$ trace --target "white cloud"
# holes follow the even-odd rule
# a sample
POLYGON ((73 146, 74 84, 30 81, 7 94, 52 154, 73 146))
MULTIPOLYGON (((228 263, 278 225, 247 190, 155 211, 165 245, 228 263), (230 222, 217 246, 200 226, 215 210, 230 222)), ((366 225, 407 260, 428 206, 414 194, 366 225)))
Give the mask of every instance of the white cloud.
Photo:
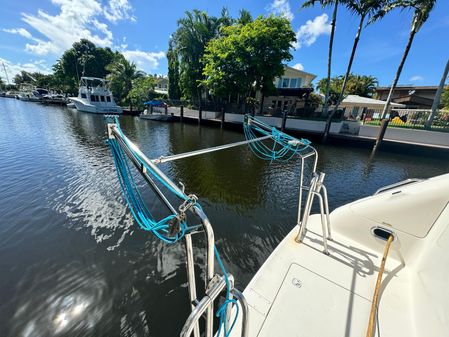
POLYGON ((294 15, 291 10, 290 4, 288 0, 273 0, 273 2, 269 4, 266 8, 266 10, 273 14, 282 16, 286 18, 290 21, 292 21, 294 17, 294 15))
POLYGON ((304 66, 300 63, 298 63, 292 66, 292 68, 294 68, 298 70, 304 70, 304 66))
POLYGON ((103 47, 113 47, 113 34, 107 24, 101 21, 106 19, 111 22, 115 23, 120 20, 136 20, 132 15, 132 7, 127 0, 111 0, 103 6, 98 0, 51 0, 53 5, 59 7, 59 12, 55 15, 51 15, 40 9, 36 14, 22 13, 22 20, 44 37, 42 38, 36 38, 29 31, 24 28, 3 29, 3 31, 20 35, 32 41, 25 45, 26 50, 37 55, 60 54, 67 49, 75 42, 83 38, 88 39, 97 45, 103 47))
POLYGON ((312 20, 308 20, 305 25, 300 26, 296 34, 297 41, 294 45, 295 48, 298 49, 304 46, 309 46, 313 44, 317 39, 321 35, 329 35, 331 31, 331 26, 328 20, 328 15, 324 13, 324 14, 316 17, 312 20))
MULTIPOLYGON (((7 72, 10 83, 12 83, 14 76, 21 71, 32 72, 38 72, 42 73, 47 74, 51 73, 51 69, 49 68, 44 60, 34 60, 27 63, 13 63, 5 59, 0 58, 0 62, 4 62, 6 71, 7 72)), ((5 81, 6 83, 6 78, 5 81)))
POLYGON ((135 22, 135 17, 131 14, 132 10, 132 6, 128 2, 127 0, 110 0, 108 5, 104 9, 104 16, 110 21, 114 23, 120 20, 129 19, 135 22))
POLYGON ((423 77, 419 75, 414 75, 416 76, 412 76, 410 79, 410 81, 416 82, 417 81, 423 81, 424 79, 423 77))
POLYGON ((165 53, 163 51, 157 52, 147 52, 139 50, 123 50, 122 53, 128 61, 134 62, 138 68, 143 70, 148 73, 150 73, 159 66, 159 60, 165 57, 165 53))
POLYGON ((4 32, 12 33, 13 34, 17 34, 29 39, 33 38, 32 37, 32 36, 26 29, 22 28, 15 28, 11 29, 3 29, 4 32))

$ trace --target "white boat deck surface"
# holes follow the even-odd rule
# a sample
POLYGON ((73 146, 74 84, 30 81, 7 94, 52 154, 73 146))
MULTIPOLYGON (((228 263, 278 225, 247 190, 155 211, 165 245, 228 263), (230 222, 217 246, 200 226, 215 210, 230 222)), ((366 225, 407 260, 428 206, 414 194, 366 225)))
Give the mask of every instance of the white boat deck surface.
MULTIPOLYGON (((295 227, 283 241, 262 267, 263 274, 271 277, 261 277, 262 273, 257 273, 244 292, 250 307, 249 336, 267 337, 282 336, 318 336, 323 337, 348 336, 364 336, 366 332, 373 294, 379 266, 382 256, 377 252, 371 251, 350 240, 334 232, 334 241, 328 241, 330 256, 323 254, 320 217, 316 215, 310 218, 309 229, 302 244, 295 241, 299 228, 295 227)), ((403 268, 395 253, 391 251, 384 274, 384 279, 389 279, 380 307, 379 318, 382 336, 414 336, 413 322, 411 307, 407 303, 410 293, 410 284, 407 280, 407 268, 403 268)), ((240 326, 234 328, 238 336, 240 326)))

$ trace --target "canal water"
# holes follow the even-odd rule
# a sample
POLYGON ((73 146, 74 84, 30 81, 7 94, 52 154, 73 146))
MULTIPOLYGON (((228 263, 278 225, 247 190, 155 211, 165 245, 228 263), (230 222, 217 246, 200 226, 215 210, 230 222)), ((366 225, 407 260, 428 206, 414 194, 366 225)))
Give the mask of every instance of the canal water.
MULTIPOLYGON (((189 311, 183 249, 182 244, 167 246, 136 226, 122 199, 111 155, 105 142, 106 136, 103 117, 64 108, 0 98, 0 336, 177 336, 189 311)), ((285 164, 265 162, 255 157, 246 146, 165 164, 161 168, 175 181, 183 181, 187 192, 196 194, 213 225, 218 247, 229 272, 235 276, 238 287, 242 290, 270 253, 295 224, 298 183, 298 161, 293 160, 285 164)), ((449 161, 437 158, 422 158, 410 155, 379 153, 372 159, 367 149, 318 145, 319 159, 318 170, 325 172, 331 208, 371 194, 381 186, 412 177, 425 178, 449 172, 449 161)), ((242 140, 242 133, 195 125, 170 124, 139 120, 134 117, 121 117, 122 129, 151 158, 242 140)), ((144 194, 156 214, 162 213, 160 205, 149 192, 144 194)), ((202 272, 204 259, 199 257, 198 272, 202 272)), ((197 239, 193 242, 203 250, 203 243, 197 239)))

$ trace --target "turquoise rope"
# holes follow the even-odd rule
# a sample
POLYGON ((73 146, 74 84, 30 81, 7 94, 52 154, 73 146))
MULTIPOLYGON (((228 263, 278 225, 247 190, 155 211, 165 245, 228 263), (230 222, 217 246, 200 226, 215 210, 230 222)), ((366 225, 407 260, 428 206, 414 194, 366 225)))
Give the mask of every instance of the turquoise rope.
MULTIPOLYGON (((176 217, 176 214, 172 214, 158 221, 156 221, 147 207, 141 195, 133 177, 126 155, 117 140, 115 138, 107 140, 112 153, 119 182, 126 202, 133 215, 134 218, 140 227, 151 232, 162 241, 171 244, 178 242, 185 234, 188 227, 186 221, 182 221, 180 225, 180 232, 172 236, 168 234, 169 221, 176 217)), ((231 298, 230 292, 231 288, 227 272, 215 246, 214 247, 215 255, 226 282, 226 293, 224 302, 217 311, 216 315, 220 320, 217 336, 220 336, 221 330, 223 329, 225 337, 229 336, 237 320, 239 311, 238 304, 234 321, 229 328, 226 318, 227 306, 237 304, 236 300, 231 298)), ((174 189, 156 172, 134 151, 133 156, 138 160, 139 164, 143 165, 149 173, 170 191, 178 197, 185 201, 191 200, 187 196, 174 189)), ((118 118, 115 116, 114 121, 120 134, 124 136, 119 124, 118 118)), ((200 204, 196 203, 195 206, 202 210, 200 204)), ((126 142, 125 138, 122 139, 126 142)), ((128 146, 131 151, 133 150, 128 146)))
POLYGON ((276 160, 281 161, 288 161, 293 158, 293 156, 307 149, 311 143, 308 139, 298 139, 282 132, 258 120, 251 116, 245 116, 244 129, 244 135, 247 140, 253 140, 262 136, 270 136, 273 141, 272 147, 268 147, 264 142, 253 142, 249 143, 251 151, 259 158, 272 161, 276 160), (255 121, 265 127, 263 128, 250 122, 255 121))
POLYGON ((231 333, 231 332, 234 327, 238 317, 239 311, 239 307, 237 304, 237 300, 231 298, 230 290, 231 288, 228 275, 226 271, 217 249, 214 245, 214 252, 220 268, 224 276, 226 285, 226 291, 225 300, 223 304, 219 308, 216 313, 216 317, 219 317, 219 328, 217 332, 216 336, 219 337, 222 329, 223 328, 224 337, 228 337, 231 333), (229 305, 236 305, 236 313, 233 321, 230 327, 228 329, 228 323, 226 318, 227 310, 229 305))

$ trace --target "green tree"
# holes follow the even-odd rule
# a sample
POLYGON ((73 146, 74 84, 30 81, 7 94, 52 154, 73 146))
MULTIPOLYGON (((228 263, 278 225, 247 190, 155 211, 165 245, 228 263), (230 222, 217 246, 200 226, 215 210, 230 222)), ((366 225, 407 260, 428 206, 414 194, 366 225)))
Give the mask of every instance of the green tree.
POLYGON ((169 48, 167 53, 168 67, 168 94, 170 99, 175 99, 177 100, 181 98, 181 91, 179 85, 179 60, 177 51, 174 47, 174 43, 172 39, 170 39, 169 44, 169 48))
POLYGON ((109 73, 106 77, 110 84, 111 91, 112 91, 114 96, 120 104, 130 104, 132 110, 132 102, 126 100, 127 97, 132 88, 133 81, 146 75, 143 71, 137 70, 136 64, 128 62, 123 55, 119 53, 120 54, 116 54, 113 62, 106 66, 106 68, 109 73))
MULTIPOLYGON (((358 75, 351 74, 348 75, 345 92, 347 94, 358 95, 364 97, 371 97, 373 96, 378 85, 378 80, 374 76, 358 75)), ((332 77, 330 83, 330 90, 334 96, 334 101, 339 98, 339 95, 341 92, 344 81, 345 76, 332 77), (337 96, 335 100, 335 93, 337 96)), ((317 87, 320 92, 323 93, 327 90, 327 78, 323 78, 317 83, 317 87)))
POLYGON ((239 24, 240 24, 244 25, 252 22, 253 20, 252 16, 249 11, 242 9, 239 13, 239 17, 236 22, 239 24))
POLYGON ((331 92, 331 86, 330 88, 331 79, 332 57, 336 23, 338 7, 340 2, 339 0, 309 0, 303 3, 302 7, 305 8, 313 6, 318 3, 324 8, 328 6, 333 6, 333 11, 331 25, 331 32, 329 41, 328 54, 327 74, 327 78, 325 90, 321 91, 325 96, 323 107, 323 115, 326 116, 328 115, 329 104, 335 104, 336 102, 335 92, 331 92))
POLYGON ((106 66, 111 63, 118 52, 114 52, 109 48, 102 48, 96 47, 93 43, 86 39, 82 39, 79 41, 74 43, 70 49, 66 50, 53 67, 55 84, 59 89, 72 93, 77 92, 79 80, 81 76, 86 76, 104 78, 107 73, 106 66))
POLYGON ((449 86, 446 86, 441 96, 441 104, 443 108, 444 109, 449 110, 449 86))
POLYGON ((222 29, 222 36, 209 42, 204 57, 204 73, 205 79, 202 83, 216 96, 225 97, 233 93, 238 93, 244 97, 248 97, 255 90, 259 90, 265 94, 274 88, 273 81, 275 77, 282 75, 284 71, 283 62, 291 61, 292 57, 290 52, 292 45, 296 40, 294 32, 291 27, 290 22, 284 18, 271 16, 267 18, 259 17, 253 21, 244 25, 236 24, 222 29))
POLYGON ((372 21, 382 17, 387 13, 396 8, 403 9, 409 9, 413 10, 413 15, 408 40, 405 49, 398 67, 387 99, 382 114, 382 118, 385 118, 390 106, 393 93, 396 87, 409 52, 415 36, 423 25, 427 20, 437 0, 394 0, 388 2, 382 9, 382 10, 373 17, 372 21))
POLYGON ((173 37, 180 63, 180 79, 179 83, 183 97, 201 102, 201 89, 199 85, 203 77, 203 70, 202 59, 207 43, 218 35, 220 25, 220 21, 215 17, 210 17, 204 12, 197 10, 190 12, 186 12, 185 17, 178 20, 178 28, 173 37))
POLYGON ((134 106, 140 109, 143 107, 143 103, 149 99, 151 93, 154 93, 155 81, 153 76, 146 76, 137 78, 132 81, 132 88, 127 95, 126 100, 131 104, 129 105, 134 106))

